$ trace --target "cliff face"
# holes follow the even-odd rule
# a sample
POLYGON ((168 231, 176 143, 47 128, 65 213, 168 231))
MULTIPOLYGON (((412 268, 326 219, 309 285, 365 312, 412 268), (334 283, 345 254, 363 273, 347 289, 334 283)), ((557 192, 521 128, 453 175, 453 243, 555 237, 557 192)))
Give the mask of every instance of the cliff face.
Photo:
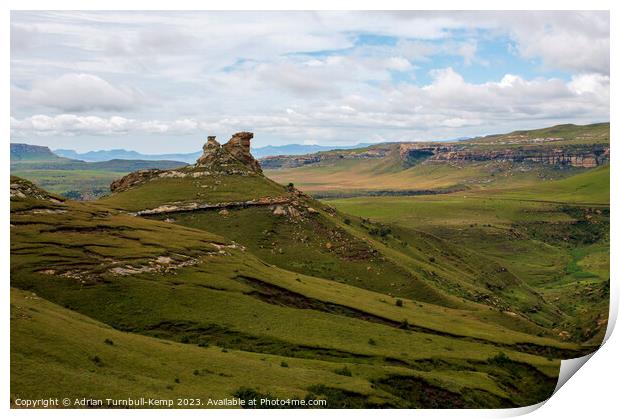
POLYGON ((432 146, 421 146, 417 144, 407 143, 409 144, 401 144, 399 152, 402 160, 406 162, 411 159, 416 159, 425 154, 429 161, 497 161, 518 163, 523 162, 532 162, 552 165, 591 168, 609 162, 610 151, 608 146, 600 145, 579 145, 558 147, 540 146, 522 147, 486 150, 451 145, 447 146, 438 145, 432 146))
POLYGON ((262 174, 261 164, 250 154, 250 143, 254 133, 248 132, 235 133, 226 144, 222 145, 217 141, 215 136, 209 136, 203 147, 203 153, 198 159, 195 165, 191 165, 177 169, 169 170, 150 169, 133 172, 113 182, 110 186, 111 192, 119 192, 157 178, 176 178, 209 176, 214 174, 223 175, 239 175, 244 176, 262 174))
POLYGON ((362 151, 357 150, 333 152, 323 152, 299 156, 275 156, 261 159, 261 165, 266 169, 293 168, 325 162, 331 162, 347 159, 377 159, 386 157, 395 151, 405 167, 425 161, 436 162, 498 161, 519 163, 524 162, 531 162, 552 165, 592 168, 609 162, 610 150, 608 145, 602 144, 559 145, 551 144, 535 144, 524 146, 508 147, 504 144, 496 144, 484 147, 473 146, 469 144, 447 143, 395 143, 388 146, 371 147, 362 151))
POLYGON ((328 162, 347 159, 372 159, 386 157, 390 151, 390 147, 382 146, 380 147, 370 147, 361 151, 357 150, 346 150, 314 153, 305 155, 298 155, 290 156, 286 155, 280 156, 273 156, 262 158, 260 161, 261 166, 266 169, 289 168, 300 167, 306 165, 324 162, 328 162))

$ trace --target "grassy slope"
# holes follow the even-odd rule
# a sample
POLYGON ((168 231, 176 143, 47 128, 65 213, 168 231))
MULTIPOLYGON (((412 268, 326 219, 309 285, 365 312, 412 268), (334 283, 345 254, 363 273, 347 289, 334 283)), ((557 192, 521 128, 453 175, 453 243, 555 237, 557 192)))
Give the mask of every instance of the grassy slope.
POLYGON ((385 162, 378 160, 351 160, 344 162, 332 162, 298 168, 270 170, 266 171, 267 176, 281 183, 292 182, 305 192, 324 197, 352 194, 362 194, 369 191, 393 191, 470 189, 477 190, 489 188, 517 188, 534 184, 542 179, 557 179, 581 172, 580 168, 559 171, 551 168, 533 164, 522 164, 518 170, 511 164, 499 162, 438 163, 426 162, 407 168, 385 172, 381 169, 385 162))
POLYGON ((300 207, 312 206, 319 212, 295 218, 274 216, 270 208, 262 207, 229 210, 228 215, 214 211, 198 211, 160 215, 159 219, 174 217, 175 223, 216 233, 241 243, 263 260, 285 269, 330 279, 387 294, 453 307, 469 307, 472 301, 489 305, 502 310, 520 313, 525 321, 506 322, 511 327, 536 333, 545 332, 533 323, 546 326, 558 320, 554 308, 545 304, 537 293, 525 286, 515 277, 502 271, 502 267, 493 260, 476 258, 465 250, 454 251, 449 244, 435 237, 404 231, 397 233, 376 234, 382 227, 356 219, 347 219, 308 197, 297 197, 279 185, 260 176, 202 176, 193 178, 158 179, 100 200, 97 205, 132 211, 152 208, 165 204, 195 202, 231 202, 269 196, 288 196, 299 203, 300 207), (525 315, 525 310, 533 305, 541 306, 541 311, 534 317, 525 315), (520 293, 514 297, 511 290, 519 287, 520 293), (489 289, 493 289, 495 296, 489 299, 489 289))
MULTIPOLYGON (((537 400, 553 388, 554 383, 540 374, 556 375, 558 363, 545 357, 572 346, 526 334, 497 329, 495 316, 509 317, 491 310, 487 321, 470 311, 457 311, 404 299, 404 307, 396 307, 393 298, 346 285, 276 269, 261 262, 242 249, 230 247, 230 242, 217 236, 171 224, 103 212, 101 205, 69 203, 64 205, 32 200, 12 201, 12 286, 33 291, 42 297, 120 329, 186 343, 189 365, 180 375, 181 386, 174 385, 171 368, 152 378, 151 390, 159 395, 163 385, 181 389, 191 369, 217 370, 225 363, 210 359, 194 363, 195 343, 228 347, 228 355, 256 360, 256 356, 242 351, 259 352, 275 366, 283 356, 296 358, 286 361, 290 367, 308 369, 303 378, 294 382, 280 380, 277 372, 262 380, 249 379, 263 390, 282 395, 302 395, 312 383, 359 392, 346 398, 404 406, 414 402, 394 392, 401 385, 414 385, 406 375, 418 374, 436 385, 439 398, 445 391, 460 391, 461 397, 448 393, 467 405, 527 404, 537 400), (202 263, 177 269, 163 266, 158 271, 121 276, 111 273, 110 268, 136 269, 169 264, 157 261, 163 256, 181 262, 193 257, 202 263), (497 398, 510 382, 520 387, 530 379, 541 386, 532 394, 521 389, 508 397, 512 402, 497 398), (486 361, 502 351, 512 359, 536 366, 538 373, 520 364, 486 361), (526 342, 557 349, 531 349, 544 357, 526 353, 512 344, 526 342), (484 339, 476 341, 444 335, 447 324, 452 332, 484 339), (345 363, 353 373, 353 380, 333 372, 345 363), (377 385, 376 394, 369 394, 370 379, 377 385), (397 327, 406 319, 410 330, 397 327), (393 369, 396 364, 407 366, 405 371, 393 369), (428 358, 436 366, 429 369, 428 358)), ((76 336, 97 336, 80 345, 81 351, 51 355, 55 363, 43 363, 58 374, 63 364, 78 361, 63 378, 67 389, 95 374, 114 388, 128 385, 119 376, 125 365, 131 365, 142 338, 110 330, 113 342, 136 339, 134 347, 127 342, 129 353, 114 357, 115 346, 103 345, 104 335, 73 326, 67 329, 83 331, 75 336, 48 324, 14 323, 12 345, 15 372, 50 357, 46 342, 59 341, 74 344, 76 336), (47 339, 34 339, 29 325, 47 331, 47 339), (92 364, 95 354, 103 361, 103 367, 92 364)), ((45 383, 28 374, 14 374, 13 395, 45 389, 45 383)), ((227 383, 214 382, 214 394, 230 393, 239 383, 238 372, 226 373, 227 383)), ((176 344, 152 357, 175 357, 182 346, 176 344)), ((137 364, 142 374, 151 375, 147 360, 137 364)), ((323 390, 328 398, 337 399, 338 390, 323 390)), ((24 304, 13 295, 14 308, 24 304)), ((48 317, 31 314, 39 322, 48 317)), ((144 344, 160 346, 155 340, 144 344)), ((140 376, 140 383, 151 380, 140 376)))
POLYGON ((11 289, 11 371, 21 371, 11 376, 11 399, 32 398, 46 397, 95 398, 110 398, 147 397, 172 399, 189 397, 200 398, 205 404, 207 399, 229 398, 249 383, 260 393, 282 398, 310 396, 328 399, 328 407, 362 407, 369 406, 424 407, 437 403, 443 406, 513 406, 510 392, 503 389, 504 385, 514 385, 520 392, 536 390, 536 394, 517 395, 517 404, 526 404, 545 396, 545 386, 539 384, 553 381, 516 363, 477 365, 480 371, 462 370, 455 373, 439 363, 434 371, 414 370, 400 366, 379 366, 367 363, 352 364, 345 360, 327 361, 263 354, 211 346, 207 347, 179 343, 120 331, 49 302, 32 293, 11 289), (385 383, 386 379, 421 385, 440 400, 410 400, 385 383), (339 373, 346 367, 351 376, 339 373))
POLYGON ((342 211, 384 222, 424 231, 449 240, 454 244, 474 250, 503 264, 512 272, 542 294, 546 300, 554 303, 564 314, 565 320, 555 325, 558 332, 568 330, 576 340, 601 339, 607 315, 609 264, 609 166, 604 166, 557 181, 541 182, 532 187, 508 190, 497 189, 440 196, 408 197, 369 197, 329 201, 342 211))
POLYGON ((131 211, 154 208, 167 203, 207 202, 211 203, 244 201, 267 196, 279 196, 284 194, 286 190, 283 186, 259 176, 214 175, 197 178, 168 178, 156 179, 134 188, 105 197, 97 202, 106 206, 131 211))

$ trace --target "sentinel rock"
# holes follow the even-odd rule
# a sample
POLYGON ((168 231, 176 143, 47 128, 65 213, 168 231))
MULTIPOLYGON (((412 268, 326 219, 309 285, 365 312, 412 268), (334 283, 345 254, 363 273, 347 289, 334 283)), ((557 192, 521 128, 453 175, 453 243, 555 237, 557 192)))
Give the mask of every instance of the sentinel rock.
POLYGON ((261 167, 258 161, 251 155, 250 148, 250 143, 254 133, 248 132, 240 132, 233 135, 231 139, 224 145, 220 145, 213 136, 208 137, 208 141, 203 147, 203 155, 197 161, 197 166, 224 165, 228 165, 236 163, 240 163, 247 168, 256 173, 262 173, 261 167))

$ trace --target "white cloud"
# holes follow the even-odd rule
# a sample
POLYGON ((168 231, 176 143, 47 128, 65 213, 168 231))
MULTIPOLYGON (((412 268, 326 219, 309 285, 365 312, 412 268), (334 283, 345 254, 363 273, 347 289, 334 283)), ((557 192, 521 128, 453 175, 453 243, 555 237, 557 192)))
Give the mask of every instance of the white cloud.
POLYGON ((605 76, 597 73, 591 73, 589 74, 582 74, 572 77, 572 79, 568 86, 572 91, 580 95, 589 93, 601 98, 609 98, 609 94, 610 80, 609 76, 605 76))
POLYGON ((11 26, 11 62, 12 132, 21 135, 74 136, 96 135, 103 138, 139 133, 146 148, 148 135, 176 140, 175 135, 230 132, 242 129, 257 131, 257 141, 289 142, 310 139, 322 142, 352 142, 375 139, 407 139, 458 136, 557 123, 602 121, 609 118, 609 21, 607 12, 260 12, 163 12, 13 12, 11 26), (509 74, 485 60, 485 55, 512 45, 515 57, 504 53, 502 59, 519 62, 509 74), (563 79, 548 76, 558 73, 563 79))
POLYGON ((35 80, 30 89, 21 89, 13 87, 12 95, 18 104, 28 106, 36 105, 55 109, 65 112, 79 112, 93 110, 117 111, 131 109, 138 105, 143 99, 141 94, 135 90, 125 86, 115 86, 100 77, 89 74, 65 74, 57 78, 50 78, 35 80))
POLYGON ((65 135, 72 136, 81 134, 98 135, 112 135, 127 134, 131 132, 136 132, 156 134, 180 134, 196 132, 209 125, 202 126, 198 121, 186 118, 172 121, 147 120, 143 121, 116 116, 105 118, 91 115, 87 116, 70 114, 62 114, 57 116, 37 115, 21 119, 11 117, 11 130, 19 136, 38 135, 65 135))
POLYGON ((527 80, 515 75, 506 74, 501 80, 476 84, 466 82, 460 74, 451 68, 433 70, 433 81, 425 86, 406 84, 395 87, 387 85, 375 87, 361 95, 339 96, 337 100, 329 98, 317 99, 311 103, 277 110, 270 108, 247 110, 236 116, 203 115, 195 118, 181 118, 173 120, 137 119, 114 116, 107 118, 66 114, 55 116, 37 115, 20 119, 11 118, 12 133, 23 138, 32 135, 115 135, 137 133, 168 135, 219 133, 248 129, 257 132, 257 139, 272 135, 298 141, 317 138, 341 142, 357 142, 372 137, 398 140, 431 139, 435 137, 468 135, 491 131, 501 132, 506 127, 515 124, 519 127, 538 126, 560 122, 589 122, 608 115, 608 79, 599 75, 581 75, 568 82, 552 78, 527 80))

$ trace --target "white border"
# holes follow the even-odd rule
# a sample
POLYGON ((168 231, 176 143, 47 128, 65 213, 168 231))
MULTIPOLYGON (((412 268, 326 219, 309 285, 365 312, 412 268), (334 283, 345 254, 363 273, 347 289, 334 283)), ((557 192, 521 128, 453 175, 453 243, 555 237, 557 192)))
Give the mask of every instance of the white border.
MULTIPOLYGON (((500 3, 496 1, 472 0, 466 2, 438 0, 418 4, 404 1, 383 0, 378 2, 344 0, 338 2, 323 0, 290 2, 279 0, 255 2, 236 0, 210 3, 188 0, 163 1, 153 0, 146 2, 131 0, 91 0, 87 1, 65 0, 46 1, 40 0, 5 0, 1 5, 0 37, 4 59, 1 104, 3 117, 0 122, 5 138, 10 139, 10 76, 10 10, 256 10, 259 5, 262 10, 440 10, 611 10, 611 73, 614 80, 618 68, 617 64, 618 56, 614 49, 614 35, 618 35, 618 6, 614 7, 618 2, 597 0, 556 2, 545 0, 525 0, 500 3)), ((616 389, 620 369, 618 359, 620 344, 616 335, 611 335, 604 346, 592 356, 586 367, 582 369, 545 403, 529 408, 505 410, 448 410, 434 411, 390 410, 387 414, 396 418, 424 417, 429 418, 444 418, 448 417, 471 418, 516 416, 534 410, 530 417, 544 418, 573 417, 594 417, 599 418, 614 417, 618 410, 618 397, 616 389)), ((4 402, 2 408, 11 417, 34 417, 82 418, 87 412, 71 410, 31 411, 9 409, 9 292, 10 254, 9 223, 6 217, 2 227, 3 287, 1 294, 4 314, 0 323, 1 350, 0 370, 2 374, 0 393, 4 402)), ((291 415, 290 411, 177 411, 173 415, 180 417, 220 417, 237 418, 251 415, 258 418, 287 417, 291 415)), ((617 183, 617 172, 612 165, 611 176, 611 234, 612 238, 611 257, 611 273, 619 272, 616 245, 618 225, 616 220, 617 194, 613 189, 617 183)), ((320 411, 296 410, 293 414, 297 417, 306 417, 320 415, 327 418, 358 417, 375 411, 338 410, 320 411)), ((95 417, 113 416, 165 417, 170 415, 170 411, 122 411, 94 410, 87 413, 95 417)), ((616 139, 618 118, 614 117, 618 95, 616 84, 611 82, 611 137, 616 139)), ((617 316, 618 300, 618 280, 611 280, 611 298, 610 331, 617 316)), ((10 174, 10 160, 8 143, 2 149, 2 166, 5 182, 10 174)), ((9 211, 9 191, 5 189, 2 212, 8 219, 9 211)))

